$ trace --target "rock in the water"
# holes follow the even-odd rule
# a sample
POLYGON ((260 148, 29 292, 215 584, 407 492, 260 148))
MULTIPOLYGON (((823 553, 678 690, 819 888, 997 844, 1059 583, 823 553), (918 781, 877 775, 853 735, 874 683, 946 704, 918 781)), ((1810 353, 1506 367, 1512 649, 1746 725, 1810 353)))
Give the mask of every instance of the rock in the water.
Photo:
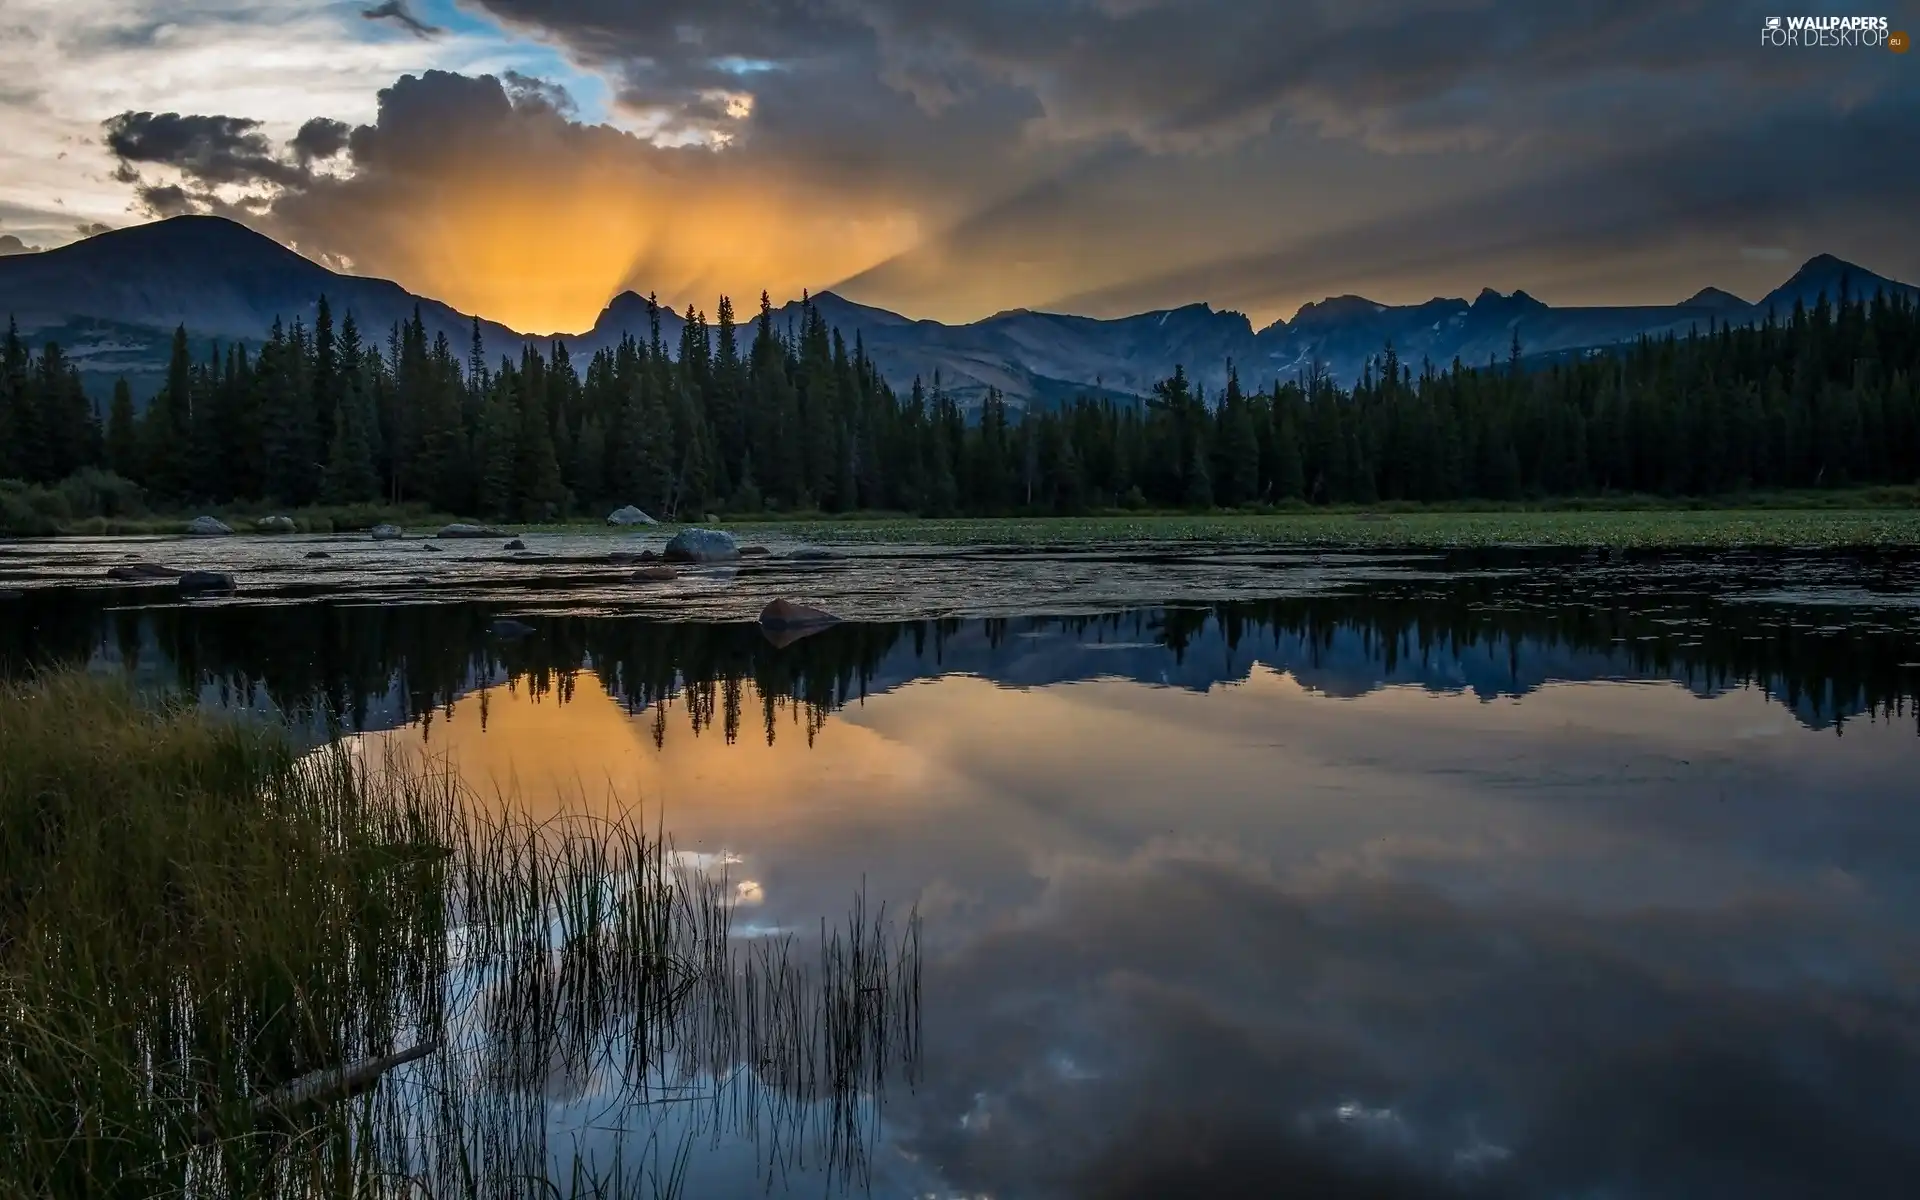
POLYGON ((308 552, 304 557, 309 560, 320 560, 329 559, 332 557, 330 553, 316 550, 308 552))
POLYGON ((809 547, 803 547, 790 552, 787 557, 794 561, 826 561, 832 559, 835 555, 824 549, 809 547))
POLYGON ((503 549, 509 551, 525 551, 527 548, 523 540, 516 538, 504 544, 503 549))
POLYGON ((623 565, 658 561, 660 556, 654 551, 650 549, 644 549, 638 552, 622 551, 616 551, 609 556, 609 562, 616 565, 623 565))
POLYGON ((106 573, 110 580, 128 582, 159 581, 176 581, 183 574, 182 570, 149 563, 133 563, 113 567, 106 573))
POLYGON ((233 530, 224 523, 210 516, 199 516, 188 523, 185 530, 188 534, 198 536, 219 536, 232 534, 233 530))
POLYGON ((507 532, 490 527, 463 523, 454 523, 443 527, 436 536, 445 539, 466 539, 507 537, 507 532))
POLYGON ((442 552, 442 548, 435 545, 430 542, 422 543, 422 550, 429 552, 442 552))
POLYGON ((739 557, 766 557, 771 553, 767 547, 759 545, 747 545, 739 547, 738 551, 739 557))
POLYGON ((839 623, 840 617, 820 609, 783 598, 776 598, 765 606, 760 615, 760 622, 764 627, 774 630, 788 630, 819 627, 839 623))
POLYGON ((495 637, 505 639, 515 639, 529 636, 535 632, 534 627, 510 618, 501 618, 493 621, 489 626, 489 633, 495 637))
POLYGON ((376 541, 399 540, 404 536, 403 531, 398 526, 383 523, 375 526, 371 531, 371 538, 376 541))
POLYGON ((613 511, 607 518, 607 524, 619 526, 654 525, 658 522, 639 508, 629 505, 613 511))
POLYGON ((189 570, 179 575, 178 586, 182 592, 205 593, 221 593, 234 591, 236 587, 234 576, 225 572, 197 570, 189 570))
POLYGON ((661 582, 673 580, 678 578, 679 573, 675 568, 665 565, 644 566, 631 577, 633 582, 661 582))
POLYGON ((261 533, 278 534, 289 534, 297 531, 295 523, 292 519, 283 515, 272 515, 258 520, 255 524, 256 531, 261 533))
POLYGON ((731 562, 741 557, 735 538, 724 532, 691 527, 676 534, 666 546, 664 556, 668 561, 698 563, 731 562))

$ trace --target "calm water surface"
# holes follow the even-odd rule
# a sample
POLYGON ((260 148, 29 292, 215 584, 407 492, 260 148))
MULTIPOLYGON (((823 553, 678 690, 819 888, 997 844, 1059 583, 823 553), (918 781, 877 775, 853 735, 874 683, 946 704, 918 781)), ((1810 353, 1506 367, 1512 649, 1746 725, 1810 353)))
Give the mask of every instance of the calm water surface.
MULTIPOLYGON (((198 689, 209 702, 283 710, 317 738, 341 729, 370 748, 442 754, 482 791, 540 811, 643 804, 686 850, 722 857, 738 890, 738 932, 811 931, 845 913, 855 893, 923 918, 923 1073, 889 1095, 870 1155, 873 1194, 996 1197, 1222 1195, 1633 1197, 1912 1195, 1920 1167, 1920 573, 1911 561, 1820 556, 1287 556, 1200 547, 1062 554, 847 553, 827 566, 771 563, 640 597, 593 573, 595 548, 562 547, 581 563, 501 578, 480 567, 420 594, 267 561, 233 602, 182 606, 164 591, 106 590, 95 576, 125 544, 16 559, 0 652, 14 666, 54 652, 198 689), (855 620, 782 647, 742 620, 772 593, 831 602, 855 620), (507 641, 488 632, 503 614, 534 629, 507 641)), ((827 1191, 815 1164, 779 1171, 724 1139, 702 1143, 689 1168, 693 1196, 827 1191)))

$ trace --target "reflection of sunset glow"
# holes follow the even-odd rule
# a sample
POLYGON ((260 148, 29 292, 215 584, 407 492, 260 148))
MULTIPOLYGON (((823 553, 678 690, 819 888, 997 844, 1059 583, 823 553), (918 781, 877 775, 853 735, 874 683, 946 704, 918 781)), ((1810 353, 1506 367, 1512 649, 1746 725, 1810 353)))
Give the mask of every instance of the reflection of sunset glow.
POLYGON ((414 290, 528 333, 585 332, 610 298, 623 290, 652 291, 677 311, 691 303, 712 317, 720 294, 731 295, 743 321, 753 312, 763 288, 780 301, 865 269, 912 244, 917 223, 905 212, 838 199, 829 205, 807 196, 662 177, 617 163, 569 166, 561 177, 545 172, 496 171, 484 179, 448 179, 428 202, 379 213, 377 226, 338 238, 358 261, 414 290))
MULTIPOLYGON (((374 759, 386 752, 420 752, 451 765, 483 801, 511 800, 515 808, 538 819, 580 810, 645 809, 649 823, 661 814, 672 831, 691 836, 788 811, 818 813, 833 796, 911 796, 920 791, 926 766, 921 755, 871 730, 835 720, 815 735, 810 749, 804 721, 790 722, 791 711, 776 716, 776 736, 769 746, 761 717, 762 700, 749 684, 745 689, 741 733, 732 746, 714 726, 695 734, 685 706, 670 701, 661 746, 654 745, 655 710, 630 715, 590 671, 580 673, 564 706, 553 694, 531 698, 524 688, 493 687, 455 701, 450 715, 438 712, 423 732, 418 726, 365 736, 374 759)), ((759 883, 743 879, 738 904, 758 903, 759 883)))

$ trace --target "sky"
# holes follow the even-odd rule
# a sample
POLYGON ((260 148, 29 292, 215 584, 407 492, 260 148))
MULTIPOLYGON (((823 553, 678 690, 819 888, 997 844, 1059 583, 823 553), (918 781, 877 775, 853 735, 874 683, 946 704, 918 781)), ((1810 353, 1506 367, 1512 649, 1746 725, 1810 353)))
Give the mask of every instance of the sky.
MULTIPOLYGON (((724 292, 742 309, 823 288, 919 318, 969 320, 1014 307, 1114 316, 1205 301, 1265 324, 1330 295, 1357 293, 1388 304, 1519 287, 1550 303, 1672 303, 1709 284, 1756 299, 1812 254, 1830 252, 1892 277, 1918 280, 1920 57, 1868 46, 1764 46, 1769 4, 1740 0, 612 0, 0 0, 0 254, 61 245, 96 231, 191 211, 229 215, 333 267, 383 277, 528 332, 577 332, 627 287, 709 311, 724 292)), ((1869 9, 1800 0, 1800 13, 1887 16, 1890 29, 1920 29, 1914 0, 1867 0, 1869 9)))

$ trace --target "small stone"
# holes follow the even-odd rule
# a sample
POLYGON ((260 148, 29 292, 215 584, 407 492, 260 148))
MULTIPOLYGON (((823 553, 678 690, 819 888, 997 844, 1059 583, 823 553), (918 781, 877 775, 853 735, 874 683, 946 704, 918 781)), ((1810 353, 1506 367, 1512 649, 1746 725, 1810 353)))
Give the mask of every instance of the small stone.
POLYGON ((658 521, 637 507, 629 505, 616 510, 608 515, 607 524, 616 526, 655 525, 658 521))
POLYGON ((679 572, 673 567, 664 565, 644 566, 631 577, 633 582, 663 582, 679 578, 679 572))
POLYGON ((429 552, 442 552, 442 548, 429 542, 422 543, 422 550, 429 552))
POLYGON ((767 547, 759 545, 747 545, 739 547, 738 551, 739 557, 765 557, 771 554, 767 547))
POLYGON ((258 520, 255 524, 256 532, 271 534, 289 534, 297 532, 297 527, 292 519, 283 515, 272 515, 258 520))
POLYGON ((236 590, 236 583, 233 575, 225 572, 194 570, 182 572, 177 583, 182 592, 199 593, 229 593, 236 590))
POLYGON ((320 560, 329 559, 332 557, 329 552, 315 550, 308 552, 304 557, 309 560, 320 560))
POLYGON ((371 531, 372 540, 378 541, 399 540, 404 536, 403 531, 395 525, 383 523, 375 526, 371 531))
POLYGON ((510 618, 501 618, 493 621, 489 626, 489 633, 497 638, 508 639, 516 639, 528 636, 536 632, 532 626, 510 618))
POLYGON ((623 565, 658 561, 659 555, 649 548, 638 552, 622 551, 616 551, 610 555, 608 561, 616 565, 623 565))
POLYGON ((232 534, 233 530, 224 523, 210 516, 201 516, 194 519, 186 525, 186 533, 195 536, 222 536, 232 534))
POLYGON ((523 540, 517 538, 504 544, 503 549, 509 551, 525 551, 527 548, 523 540))
POLYGON ((828 561, 836 556, 824 549, 809 547, 803 547, 790 552, 787 557, 793 561, 828 561))

